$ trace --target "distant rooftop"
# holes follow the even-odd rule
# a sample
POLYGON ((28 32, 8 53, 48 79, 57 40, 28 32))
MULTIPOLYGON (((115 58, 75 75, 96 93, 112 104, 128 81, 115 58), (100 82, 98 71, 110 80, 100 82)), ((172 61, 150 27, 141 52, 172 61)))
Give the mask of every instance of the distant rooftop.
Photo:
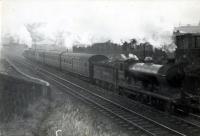
POLYGON ((184 26, 175 27, 174 30, 174 32, 185 33, 200 33, 200 23, 198 26, 194 26, 190 25, 184 26))
POLYGON ((40 41, 35 44, 40 45, 50 45, 55 44, 55 42, 51 40, 47 39, 40 41))

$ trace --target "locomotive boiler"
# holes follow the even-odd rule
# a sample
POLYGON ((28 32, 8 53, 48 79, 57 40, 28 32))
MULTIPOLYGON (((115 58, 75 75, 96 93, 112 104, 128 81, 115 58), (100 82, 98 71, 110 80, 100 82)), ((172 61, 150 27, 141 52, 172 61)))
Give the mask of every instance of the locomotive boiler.
POLYGON ((177 65, 171 64, 164 65, 149 63, 136 63, 129 66, 128 69, 129 75, 128 73, 128 78, 130 78, 137 81, 138 80, 142 81, 143 85, 146 86, 151 85, 152 87, 160 85, 162 85, 174 87, 179 87, 181 86, 181 82, 183 79, 184 72, 176 66, 177 65))

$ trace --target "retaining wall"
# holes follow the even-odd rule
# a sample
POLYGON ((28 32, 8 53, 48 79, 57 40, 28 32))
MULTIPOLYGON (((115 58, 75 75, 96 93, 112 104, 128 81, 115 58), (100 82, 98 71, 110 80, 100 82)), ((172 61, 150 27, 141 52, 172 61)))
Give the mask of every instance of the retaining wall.
POLYGON ((50 87, 43 84, 38 83, 15 77, 0 73, 0 121, 8 121, 12 119, 15 115, 19 115, 19 116, 23 115, 26 111, 26 109, 29 105, 30 104, 42 97, 46 98, 47 99, 51 99, 51 92, 50 87))

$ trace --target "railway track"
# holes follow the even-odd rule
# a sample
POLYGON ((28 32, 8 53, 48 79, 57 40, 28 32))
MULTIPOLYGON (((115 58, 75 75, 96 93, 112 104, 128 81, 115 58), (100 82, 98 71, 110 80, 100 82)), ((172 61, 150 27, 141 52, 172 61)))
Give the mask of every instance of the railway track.
POLYGON ((193 118, 199 121, 200 123, 200 115, 195 114, 191 113, 189 115, 193 118))
MULTIPOLYGON (((190 129, 190 132, 182 131, 178 131, 160 123, 148 117, 138 113, 132 109, 128 109, 124 106, 123 105, 111 100, 101 96, 101 95, 95 93, 69 81, 58 76, 41 68, 37 68, 38 72, 49 79, 50 80, 66 89, 67 93, 69 93, 74 96, 85 101, 91 105, 92 105, 105 114, 106 114, 115 120, 122 126, 130 129, 134 129, 137 128, 139 132, 141 131, 146 134, 148 135, 152 135, 156 136, 161 135, 167 135, 174 136, 172 135, 186 136, 186 135, 190 136, 194 135, 195 136, 200 134, 199 132, 199 128, 197 126, 186 123, 180 122, 185 125, 185 129, 187 126, 187 130, 190 129)), ((26 65, 28 64, 23 64, 26 65)))
POLYGON ((200 126, 200 115, 195 114, 191 113, 190 113, 188 117, 186 119, 193 122, 199 126, 200 126))

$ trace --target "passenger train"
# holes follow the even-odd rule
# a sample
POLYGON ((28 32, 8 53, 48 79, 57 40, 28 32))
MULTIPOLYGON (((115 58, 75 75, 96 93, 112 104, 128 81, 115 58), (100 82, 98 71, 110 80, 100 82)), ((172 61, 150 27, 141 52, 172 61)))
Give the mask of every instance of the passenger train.
MULTIPOLYGON (((36 51, 31 49, 24 51, 24 56, 29 59, 57 68, 61 70, 66 71, 85 78, 90 82, 98 85, 102 87, 115 92, 119 94, 141 102, 147 104, 154 106, 162 110, 173 112, 179 110, 188 113, 192 108, 198 109, 200 102, 200 88, 197 81, 200 81, 200 74, 194 77, 194 71, 190 70, 190 74, 188 74, 186 68, 194 64, 186 64, 181 58, 181 50, 183 59, 185 54, 191 54, 186 52, 186 48, 180 50, 180 40, 188 40, 189 44, 192 37, 200 37, 199 35, 177 35, 175 40, 178 45, 176 60, 170 60, 166 65, 155 64, 150 61, 145 62, 134 58, 123 60, 111 60, 107 57, 103 55, 80 53, 58 52, 53 51, 49 52, 36 50, 36 51), (188 84, 188 79, 195 79, 195 82, 190 82, 190 86, 193 86, 193 88, 187 86, 186 81, 188 84)), ((195 41, 194 44, 198 44, 199 48, 200 41, 195 41)), ((200 70, 200 67, 197 67, 197 71, 200 70)), ((195 67, 200 65, 195 63, 195 67)), ((197 45, 193 46, 197 48, 197 45)))

